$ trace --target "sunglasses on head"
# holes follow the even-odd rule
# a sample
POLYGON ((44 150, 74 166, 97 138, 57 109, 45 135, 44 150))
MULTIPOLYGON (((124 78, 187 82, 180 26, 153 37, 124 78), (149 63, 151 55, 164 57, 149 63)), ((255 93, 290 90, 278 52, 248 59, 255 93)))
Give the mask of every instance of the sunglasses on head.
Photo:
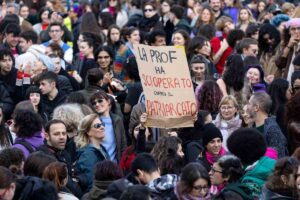
POLYGON ((100 104, 104 102, 104 99, 97 99, 93 102, 92 103, 93 107, 94 106, 98 103, 100 104))

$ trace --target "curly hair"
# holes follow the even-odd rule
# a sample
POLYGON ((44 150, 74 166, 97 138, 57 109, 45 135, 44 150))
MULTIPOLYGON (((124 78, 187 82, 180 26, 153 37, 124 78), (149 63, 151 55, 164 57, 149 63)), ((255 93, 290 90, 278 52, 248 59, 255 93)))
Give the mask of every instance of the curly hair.
POLYGON ((300 92, 297 92, 288 102, 286 105, 286 109, 285 113, 286 117, 286 122, 288 123, 292 121, 300 121, 300 117, 299 119, 300 113, 300 92))
POLYGON ((37 132, 41 131, 43 127, 42 126, 42 120, 39 114, 36 113, 32 111, 26 110, 20 110, 14 113, 14 119, 15 125, 14 125, 17 129, 17 133, 16 133, 18 137, 31 137, 37 132))
POLYGON ((243 67, 240 67, 244 65, 244 64, 243 60, 241 56, 237 54, 233 54, 229 56, 226 61, 224 73, 222 78, 225 83, 227 88, 232 88, 236 91, 239 91, 243 89, 244 85, 244 81, 245 71, 243 67), (234 73, 234 77, 233 75, 234 73))
POLYGON ((239 158, 233 155, 225 155, 220 158, 219 158, 217 162, 220 166, 222 169, 222 177, 225 178, 229 177, 228 183, 236 182, 242 177, 243 173, 243 169, 242 164, 239 158))
POLYGON ((276 192, 280 191, 282 192, 287 191, 285 192, 290 191, 292 190, 292 194, 295 195, 297 194, 296 188, 292 188, 282 180, 282 175, 283 175, 289 179, 290 175, 296 175, 298 170, 299 162, 296 158, 292 157, 285 157, 278 160, 277 161, 274 168, 272 175, 269 176, 267 181, 266 182, 266 187, 272 191, 276 192))
POLYGON ((280 44, 281 39, 280 37, 280 33, 275 26, 267 23, 266 23, 261 26, 259 31, 258 46, 260 51, 262 52, 266 52, 273 51, 274 54, 277 51, 274 51, 276 47, 280 44), (270 49, 270 44, 268 44, 264 38, 264 36, 267 34, 269 34, 270 39, 271 39, 275 40, 273 42, 272 48, 270 49))
POLYGON ((266 147, 266 142, 262 134, 257 130, 253 128, 240 128, 232 133, 229 137, 227 141, 227 146, 229 151, 240 159, 243 164, 244 165, 248 165, 252 164, 256 161, 258 160, 265 154, 267 146, 266 147))
POLYGON ((154 158, 158 164, 158 166, 160 166, 162 165, 162 161, 165 156, 166 155, 167 155, 169 150, 171 149, 177 152, 179 144, 183 143, 182 142, 180 138, 173 136, 164 136, 159 139, 153 148, 151 152, 151 154, 154 158))
POLYGON ((206 110, 210 112, 210 113, 217 112, 218 112, 218 110, 219 104, 223 96, 223 95, 219 87, 215 81, 211 80, 208 80, 204 82, 201 88, 196 100, 198 101, 198 110, 206 110))

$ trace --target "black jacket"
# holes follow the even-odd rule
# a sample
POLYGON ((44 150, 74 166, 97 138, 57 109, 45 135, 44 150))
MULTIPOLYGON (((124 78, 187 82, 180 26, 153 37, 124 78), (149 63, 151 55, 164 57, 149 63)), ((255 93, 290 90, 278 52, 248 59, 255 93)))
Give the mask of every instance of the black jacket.
POLYGON ((12 112, 13 112, 14 106, 13 100, 11 98, 8 91, 7 91, 5 86, 3 82, 1 80, 0 83, 0 105, 2 105, 4 114, 5 114, 5 116, 9 117, 12 112))
POLYGON ((64 103, 66 99, 66 96, 62 91, 58 90, 58 94, 57 95, 53 100, 49 100, 48 96, 46 95, 44 95, 42 96, 43 100, 43 107, 45 112, 48 117, 48 119, 51 119, 52 117, 53 110, 58 106, 64 103))

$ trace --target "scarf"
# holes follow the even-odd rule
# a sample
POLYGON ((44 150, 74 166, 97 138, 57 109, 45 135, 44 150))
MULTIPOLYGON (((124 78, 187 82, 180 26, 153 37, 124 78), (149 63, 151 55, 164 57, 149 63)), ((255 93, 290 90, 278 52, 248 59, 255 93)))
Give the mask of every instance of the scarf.
POLYGON ((225 149, 222 147, 221 148, 218 155, 216 156, 215 156, 209 152, 207 151, 205 151, 205 155, 207 160, 210 165, 211 163, 211 165, 215 162, 223 155, 227 153, 225 149))

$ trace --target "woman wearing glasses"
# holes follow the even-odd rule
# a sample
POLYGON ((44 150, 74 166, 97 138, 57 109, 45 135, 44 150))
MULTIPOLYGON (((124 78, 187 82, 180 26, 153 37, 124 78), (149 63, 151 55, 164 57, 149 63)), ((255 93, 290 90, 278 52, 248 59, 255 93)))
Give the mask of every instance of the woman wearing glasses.
POLYGON ((223 138, 223 145, 226 150, 227 150, 226 144, 227 140, 227 139, 232 132, 241 127, 242 120, 241 120, 239 115, 238 112, 238 104, 236 100, 233 95, 229 95, 224 97, 223 97, 219 105, 219 113, 216 117, 216 119, 212 122, 217 126, 215 127, 219 128, 222 134, 223 138))
POLYGON ((176 195, 179 200, 210 200, 211 196, 209 192, 210 185, 210 181, 209 176, 207 171, 201 164, 197 163, 190 163, 184 167, 181 174, 180 180, 176 187, 175 191, 176 195))
POLYGON ((91 114, 84 117, 80 123, 78 128, 79 132, 78 136, 76 136, 75 141, 76 145, 78 149, 78 160, 76 164, 76 167, 78 174, 84 174, 87 178, 88 184, 87 188, 90 189, 92 185, 93 175, 93 170, 96 163, 109 159, 108 155, 105 148, 101 144, 105 136, 105 126, 103 122, 99 118, 98 114, 91 114))
POLYGON ((217 190, 219 191, 216 196, 215 199, 228 199, 223 197, 228 196, 229 196, 229 193, 236 198, 231 199, 235 199, 251 200, 254 198, 249 194, 251 193, 249 189, 244 185, 239 182, 239 180, 242 176, 244 172, 243 169, 240 159, 233 155, 225 155, 220 158, 219 158, 217 162, 214 163, 209 173, 211 183, 213 186, 217 186, 217 190))

